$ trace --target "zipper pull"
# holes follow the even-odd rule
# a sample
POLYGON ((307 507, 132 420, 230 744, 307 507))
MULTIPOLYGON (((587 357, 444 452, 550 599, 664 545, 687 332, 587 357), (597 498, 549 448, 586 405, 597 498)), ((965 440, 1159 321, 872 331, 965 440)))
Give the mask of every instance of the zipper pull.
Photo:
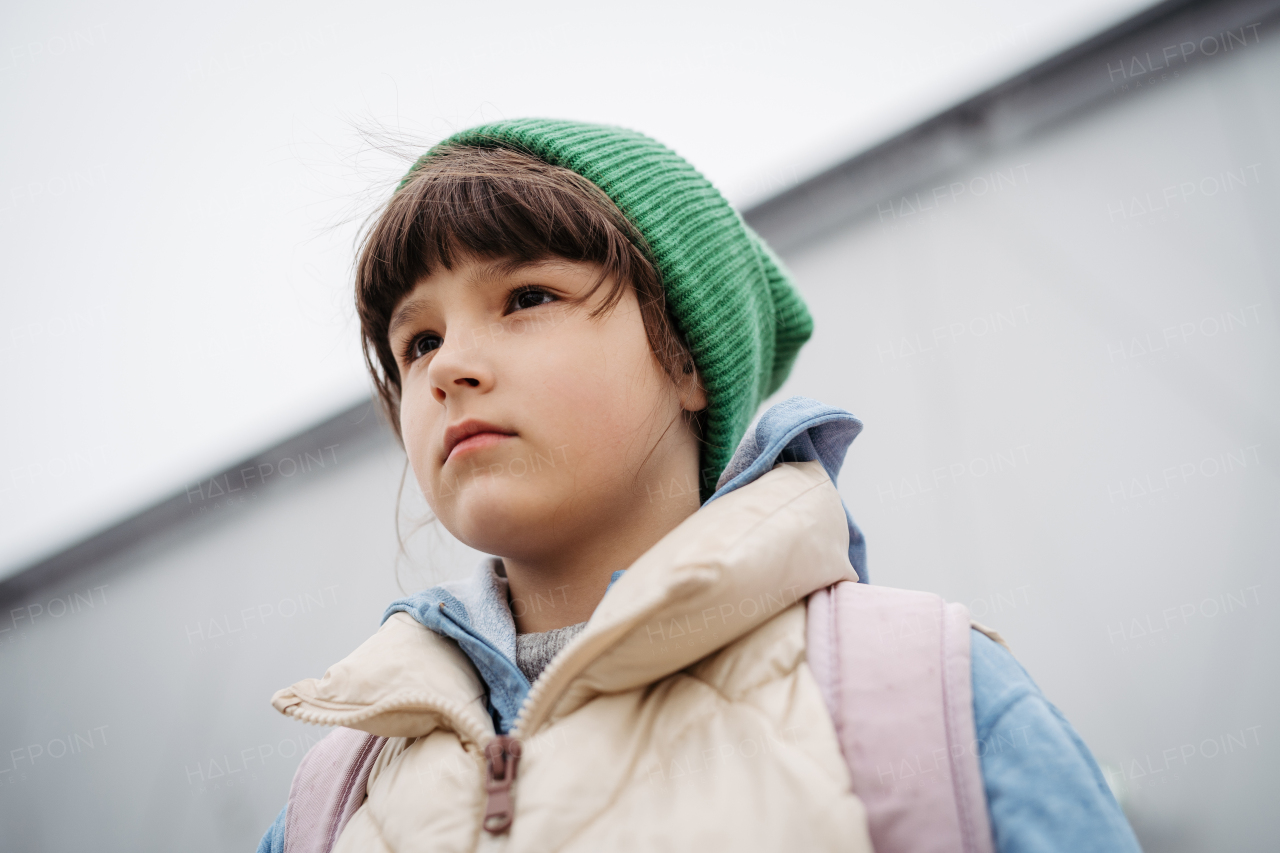
POLYGON ((521 753, 521 745, 519 740, 508 735, 499 734, 490 740, 484 750, 487 768, 486 788, 487 792, 487 803, 482 825, 485 831, 495 835, 505 833, 512 823, 514 810, 511 788, 516 776, 517 766, 521 753))

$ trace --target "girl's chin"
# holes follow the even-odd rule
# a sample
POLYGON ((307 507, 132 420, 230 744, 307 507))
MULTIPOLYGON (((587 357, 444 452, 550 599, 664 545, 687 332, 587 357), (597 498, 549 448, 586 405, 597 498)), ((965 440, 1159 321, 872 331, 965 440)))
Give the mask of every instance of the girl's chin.
POLYGON ((498 483, 462 482, 441 500, 432 501, 434 514, 455 537, 470 547, 492 554, 511 553, 511 548, 503 547, 502 543, 512 543, 518 551, 519 543, 544 538, 554 526, 557 509, 571 495, 561 495, 560 490, 542 487, 533 482, 498 483))

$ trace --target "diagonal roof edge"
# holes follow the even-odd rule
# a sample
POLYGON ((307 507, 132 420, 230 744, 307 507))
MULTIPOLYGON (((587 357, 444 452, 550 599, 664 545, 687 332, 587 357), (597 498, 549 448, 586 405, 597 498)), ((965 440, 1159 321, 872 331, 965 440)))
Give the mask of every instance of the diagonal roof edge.
POLYGON ((25 599, 39 589, 77 575, 80 570, 105 561, 144 540, 178 528, 206 514, 218 504, 213 498, 243 491, 242 497, 253 497, 281 487, 294 475, 285 473, 281 463, 292 460, 292 471, 303 472, 336 464, 338 447, 347 458, 383 441, 389 444, 395 440, 379 409, 371 399, 362 399, 307 429, 278 442, 241 461, 170 494, 124 520, 93 533, 48 556, 37 560, 0 581, 0 607, 25 599))
MULTIPOLYGON (((1154 54, 1150 62, 1159 63, 1162 48, 1265 22, 1280 14, 1280 0, 1166 0, 800 183, 744 211, 747 222, 783 256, 869 212, 881 201, 921 186, 996 149, 1044 131, 1084 111, 1100 107, 1129 93, 1118 89, 1131 58, 1154 54)), ((1211 56, 1197 51, 1178 62, 1179 70, 1219 59, 1227 50, 1218 50, 1211 56)))

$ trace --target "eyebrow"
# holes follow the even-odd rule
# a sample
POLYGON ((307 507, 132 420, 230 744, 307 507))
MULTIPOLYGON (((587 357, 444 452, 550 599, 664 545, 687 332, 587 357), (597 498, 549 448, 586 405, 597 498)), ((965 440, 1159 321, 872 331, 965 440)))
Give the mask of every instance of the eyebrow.
POLYGON ((549 269, 564 266, 564 261, 554 257, 545 257, 540 259, 530 260, 500 259, 479 266, 468 279, 468 284, 472 286, 478 286, 486 280, 491 278, 511 276, 528 270, 549 269))
POLYGON ((425 300, 411 298, 399 306, 394 312, 388 325, 387 336, 388 340, 393 339, 400 328, 415 321, 426 308, 425 300))
MULTIPOLYGON (((530 261, 499 260, 483 265, 472 275, 468 277, 468 286, 478 287, 484 280, 500 276, 509 276, 529 269, 550 267, 560 265, 557 260, 544 258, 530 261)), ((388 325, 387 338, 392 339, 401 327, 414 322, 427 307, 425 298, 410 298, 398 307, 393 314, 388 325)))

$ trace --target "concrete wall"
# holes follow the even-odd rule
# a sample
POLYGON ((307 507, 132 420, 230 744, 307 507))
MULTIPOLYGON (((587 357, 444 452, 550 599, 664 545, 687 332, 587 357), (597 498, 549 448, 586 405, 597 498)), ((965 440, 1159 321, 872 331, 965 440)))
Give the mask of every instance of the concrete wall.
MULTIPOLYGON (((1108 105, 924 187, 789 253, 819 326, 782 395, 806 394, 847 408, 866 420, 840 485, 868 538, 873 582, 942 592, 1006 635, 1016 654, 1104 761, 1148 851, 1268 850, 1280 826, 1270 802, 1280 788, 1276 751, 1280 618, 1267 570, 1276 566, 1280 363, 1275 310, 1280 152, 1280 49, 1263 39, 1216 63, 1117 93, 1108 105)), ((408 557, 397 557, 394 523, 403 458, 383 432, 307 451, 292 477, 247 494, 217 495, 212 483, 197 484, 187 521, 10 605, 0 620, 0 847, 6 850, 249 851, 282 804, 299 756, 323 731, 285 720, 267 705, 275 689, 322 671, 370 634, 398 585, 413 589, 465 570, 476 556, 427 530, 413 536, 408 557)), ((421 514, 406 488, 405 518, 421 514)))
POLYGON ((192 484, 189 520, 75 577, 8 605, 0 619, 0 733, 0 849, 7 851, 220 851, 251 850, 284 802, 299 757, 327 730, 286 720, 268 705, 272 693, 302 677, 318 676, 376 630, 383 608, 404 589, 419 589, 472 564, 472 554, 437 540, 437 526, 413 530, 421 508, 406 491, 402 513, 411 559, 397 554, 395 519, 403 456, 385 431, 269 460, 282 471, 296 472, 264 490, 227 494, 237 481, 192 484))
POLYGON ((1280 354, 1276 307, 1280 220, 1275 198, 1280 169, 1279 44, 1252 42, 1229 59, 1140 89, 1120 90, 1107 106, 929 185, 883 202, 875 213, 789 257, 819 323, 783 394, 804 394, 847 408, 865 420, 840 486, 867 535, 871 576, 875 583, 932 590, 968 603, 978 620, 1002 630, 1022 662, 1105 762, 1148 850, 1270 850, 1280 826, 1272 801, 1280 790, 1276 754, 1280 611, 1271 577, 1279 550, 1280 354))

